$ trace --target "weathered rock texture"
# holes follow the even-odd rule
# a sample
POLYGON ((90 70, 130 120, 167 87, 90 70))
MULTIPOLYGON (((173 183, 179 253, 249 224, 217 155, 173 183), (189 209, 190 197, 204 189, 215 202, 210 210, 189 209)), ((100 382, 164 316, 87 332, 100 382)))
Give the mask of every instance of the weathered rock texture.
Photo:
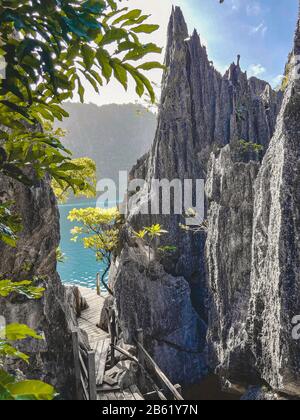
MULTIPOLYGON (((235 154, 233 145, 222 150, 219 156, 212 156, 206 189, 210 202, 208 239, 206 248, 212 309, 210 313, 209 330, 209 337, 211 364, 221 375, 234 383, 266 383, 274 390, 285 394, 300 396, 300 369, 299 342, 292 339, 292 318, 300 313, 300 260, 299 237, 300 221, 299 217, 300 155, 300 92, 299 77, 293 78, 291 72, 289 85, 286 91, 275 132, 260 168, 253 162, 235 163, 232 158, 235 154)), ((298 24, 293 55, 300 55, 300 24, 298 24)))
MULTIPOLYGON (((296 394, 300 396, 300 368, 299 343, 291 338, 291 321, 294 316, 300 314, 300 248, 299 244, 300 230, 300 147, 300 73, 295 71, 290 76, 291 80, 287 89, 275 133, 260 170, 256 185, 254 212, 253 255, 252 259, 251 290, 250 321, 249 332, 251 340, 251 347, 255 360, 255 366, 262 378, 275 389, 290 394, 296 394)), ((300 63, 300 21, 299 19, 293 54, 298 57, 296 61, 300 63)))
MULTIPOLYGON (((230 213, 234 218, 228 227, 224 219, 219 234, 227 234, 242 213, 241 203, 248 213, 240 223, 241 232, 237 232, 236 238, 245 248, 241 250, 228 239, 228 254, 235 252, 227 259, 233 267, 237 265, 238 271, 234 278, 230 279, 231 289, 226 295, 226 303, 214 301, 215 317, 227 314, 232 303, 239 312, 239 293, 243 294, 243 287, 236 291, 239 276, 244 274, 250 277, 249 252, 251 246, 253 195, 252 184, 257 174, 259 162, 263 152, 259 153, 253 147, 246 151, 241 148, 240 140, 261 145, 265 151, 274 132, 276 120, 282 100, 281 94, 275 93, 267 83, 254 78, 248 80, 239 63, 232 65, 223 77, 214 68, 196 30, 190 38, 187 27, 180 9, 175 7, 172 12, 168 30, 168 41, 165 60, 166 68, 163 78, 161 103, 157 130, 152 150, 132 169, 131 178, 145 178, 148 184, 134 196, 135 204, 129 214, 123 250, 118 257, 111 273, 111 281, 116 291, 116 302, 125 333, 130 339, 138 326, 146 331, 149 338, 160 335, 160 341, 150 349, 161 366, 174 381, 184 384, 198 382, 205 373, 205 352, 200 355, 206 333, 205 328, 208 318, 205 252, 206 233, 188 234, 180 229, 179 223, 184 221, 182 216, 140 215, 142 205, 149 203, 152 191, 150 186, 153 179, 163 180, 207 179, 209 155, 232 142, 232 156, 229 145, 212 165, 218 172, 217 179, 211 179, 210 201, 215 201, 215 232, 209 234, 215 243, 211 245, 211 264, 226 265, 226 255, 221 256, 221 246, 218 235, 218 212, 226 218, 230 213), (159 222, 169 233, 161 243, 177 245, 177 251, 174 256, 162 259, 160 267, 151 267, 150 273, 144 271, 138 244, 130 239, 130 231, 159 222), (230 198, 232 182, 238 190, 234 198, 230 198), (244 239, 242 230, 248 223, 248 238, 244 239), (234 262, 236 257, 244 258, 238 264, 234 262), (225 163, 229 168, 218 168, 225 163), (243 267, 244 259, 248 264, 243 267)), ((228 279, 231 269, 224 268, 228 279)), ((228 313, 227 322, 235 317, 228 313)))
MULTIPOLYGON (((30 189, 2 175, 0 181, 0 199, 6 201, 15 201, 14 211, 22 217, 23 230, 20 235, 17 248, 13 249, 0 244, 0 274, 5 278, 11 278, 17 281, 36 278, 37 283, 46 288, 44 296, 41 300, 30 301, 19 296, 14 296, 9 299, 0 299, 0 314, 4 316, 9 324, 17 322, 28 325, 45 336, 45 341, 33 340, 28 340, 22 343, 20 349, 31 356, 30 365, 19 364, 19 368, 30 378, 35 378, 43 380, 54 385, 62 398, 73 398, 73 361, 70 325, 76 318, 69 309, 66 303, 66 295, 56 270, 56 250, 59 244, 59 215, 55 197, 51 189, 49 180, 42 181, 30 189)), ((12 368, 16 368, 15 362, 12 368)))
POLYGON ((236 375, 241 383, 250 379, 249 366, 250 360, 245 354, 245 332, 250 294, 251 255, 253 224, 254 184, 260 166, 259 162, 251 161, 247 163, 233 160, 234 146, 226 145, 218 155, 213 154, 210 161, 206 189, 208 200, 210 204, 208 216, 209 220, 208 235, 206 246, 206 256, 210 294, 209 326, 208 341, 211 347, 209 352, 212 366, 217 366, 219 374, 230 380, 236 375))

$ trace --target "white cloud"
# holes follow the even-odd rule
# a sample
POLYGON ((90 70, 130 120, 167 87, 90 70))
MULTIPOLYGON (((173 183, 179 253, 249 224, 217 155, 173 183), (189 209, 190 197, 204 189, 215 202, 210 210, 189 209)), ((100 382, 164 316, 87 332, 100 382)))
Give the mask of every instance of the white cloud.
POLYGON ((284 75, 278 75, 272 79, 270 83, 273 88, 275 88, 279 86, 279 84, 280 86, 284 77, 284 75))
POLYGON ((268 29, 268 28, 265 23, 266 22, 261 22, 258 26, 254 26, 250 27, 250 34, 253 35, 260 34, 264 37, 268 29))
POLYGON ((250 77, 255 76, 253 77, 257 77, 261 76, 266 73, 266 68, 264 67, 260 64, 253 64, 249 66, 248 70, 248 74, 250 77))

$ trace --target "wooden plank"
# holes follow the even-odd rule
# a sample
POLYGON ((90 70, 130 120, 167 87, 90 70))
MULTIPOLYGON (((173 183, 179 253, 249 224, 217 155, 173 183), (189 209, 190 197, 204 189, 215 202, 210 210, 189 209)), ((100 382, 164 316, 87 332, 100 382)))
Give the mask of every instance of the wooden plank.
POLYGON ((108 398, 106 399, 116 401, 117 399, 116 394, 113 392, 111 392, 107 394, 107 395, 108 398))
POLYGON ((108 398, 107 394, 103 393, 98 393, 97 396, 97 400, 108 400, 108 398))
POLYGON ((82 375, 81 374, 80 378, 83 391, 84 398, 85 400, 89 400, 89 396, 86 386, 85 382, 82 375))
POLYGON ((91 348, 94 350, 95 354, 96 375, 96 384, 100 365, 101 355, 103 347, 104 340, 98 340, 92 343, 91 344, 91 348))
POLYGON ((177 400, 184 400, 182 396, 170 381, 162 371, 150 355, 140 343, 137 343, 139 350, 141 350, 144 354, 144 355, 147 360, 152 366, 156 374, 173 395, 176 401, 177 400))
POLYGON ((103 384, 103 379, 104 377, 107 360, 109 347, 110 345, 110 338, 103 340, 103 344, 102 351, 100 356, 100 360, 99 367, 96 380, 97 385, 99 385, 103 384))
POLYGON ((114 347, 116 351, 124 355, 129 359, 137 363, 138 363, 138 359, 136 357, 132 355, 128 352, 120 347, 116 345, 114 347))
POLYGON ((134 385, 129 387, 133 395, 135 400, 144 400, 143 396, 142 395, 138 389, 136 385, 134 385))
POLYGON ((79 351, 80 371, 81 369, 81 371, 84 375, 87 380, 88 378, 88 371, 85 364, 81 354, 79 351))
POLYGON ((95 361, 95 355, 94 351, 89 351, 88 354, 88 383, 90 400, 94 401, 97 400, 96 380, 95 361))
POLYGON ((125 396, 124 396, 123 392, 115 392, 115 393, 117 400, 125 400, 125 396))
POLYGON ((131 389, 125 389, 127 390, 123 390, 123 392, 125 400, 135 400, 135 399, 131 391, 129 390, 131 389))
POLYGON ((72 333, 73 354, 74 362, 74 372, 75 376, 76 392, 77 400, 82 400, 81 384, 80 371, 79 350, 78 330, 73 330, 72 333))
POLYGON ((115 386, 118 382, 117 380, 110 377, 106 375, 104 375, 103 382, 104 383, 105 383, 111 386, 115 386))
POLYGON ((112 386, 106 385, 108 384, 104 384, 100 386, 97 386, 97 392, 109 392, 118 391, 120 390, 120 386, 118 385, 112 386))

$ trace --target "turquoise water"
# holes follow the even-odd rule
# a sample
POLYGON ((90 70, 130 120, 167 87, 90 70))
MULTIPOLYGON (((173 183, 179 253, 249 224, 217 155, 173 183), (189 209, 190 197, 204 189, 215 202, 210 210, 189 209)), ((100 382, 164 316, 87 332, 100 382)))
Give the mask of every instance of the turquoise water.
POLYGON ((61 250, 65 255, 65 263, 58 263, 58 271, 63 283, 83 286, 94 289, 96 288, 96 276, 97 272, 103 273, 105 269, 105 265, 97 262, 93 251, 85 249, 84 248, 81 242, 75 243, 70 240, 72 236, 70 232, 71 230, 76 224, 67 220, 67 217, 70 211, 74 208, 80 208, 95 207, 95 201, 88 202, 84 202, 69 204, 59 206, 61 221, 60 219, 61 229, 61 242, 60 246, 61 250))

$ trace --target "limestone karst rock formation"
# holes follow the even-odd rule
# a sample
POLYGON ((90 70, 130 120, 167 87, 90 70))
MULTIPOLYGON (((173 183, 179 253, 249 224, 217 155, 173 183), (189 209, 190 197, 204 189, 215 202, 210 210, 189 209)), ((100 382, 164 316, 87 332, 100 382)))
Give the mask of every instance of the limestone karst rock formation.
MULTIPOLYGON (((260 160, 265 151, 274 132, 276 120, 282 102, 282 95, 272 90, 269 84, 255 78, 248 79, 246 73, 242 72, 239 62, 232 64, 224 76, 215 70, 195 30, 190 38, 180 7, 173 8, 168 30, 168 40, 165 59, 166 69, 163 77, 161 102, 157 130, 152 149, 134 168, 131 174, 132 178, 144 177, 148 184, 134 196, 136 205, 132 208, 127 220, 127 228, 124 234, 123 247, 111 272, 111 281, 116 293, 116 303, 125 336, 129 341, 134 336, 136 328, 143 328, 148 341, 149 349, 173 381, 185 384, 197 382, 207 373, 205 344, 206 328, 210 314, 205 255, 206 232, 194 234, 184 232, 178 224, 185 221, 182 216, 140 215, 141 206, 150 201, 152 180, 205 179, 213 164, 208 165, 210 155, 214 151, 217 160, 221 148, 227 146, 220 155, 229 172, 225 182, 235 182, 238 189, 235 203, 227 203, 228 207, 240 204, 239 192, 244 193, 244 204, 249 214, 244 221, 245 225, 250 219, 249 234, 245 250, 235 256, 246 258, 248 266, 239 268, 239 274, 250 276, 248 253, 251 246, 253 197, 250 183, 256 178, 260 160), (154 263, 149 271, 140 245, 132 237, 131 230, 151 225, 158 222, 169 232, 161 243, 177 245, 177 250, 173 256, 154 263), (250 167, 249 174, 242 175, 244 166, 250 167), (239 182, 236 178, 236 168, 243 177, 239 182), (248 182, 249 188, 244 192, 243 181, 248 182), (244 151, 241 141, 250 146, 244 151)), ((207 198, 211 201, 227 200, 226 196, 222 198, 222 168, 218 179, 211 180, 214 195, 207 198)), ((222 312, 216 306, 216 316, 222 316, 222 312)), ((234 267, 234 256, 230 256, 230 261, 234 267)), ((212 264, 215 258, 211 256, 212 264)))
POLYGON ((300 396, 300 369, 299 342, 292 338, 292 318, 300 313, 300 246, 299 242, 300 230, 300 109, 300 17, 299 17, 292 56, 292 69, 289 83, 278 120, 277 127, 259 173, 255 188, 253 245, 252 252, 251 289, 250 319, 248 327, 252 353, 255 361, 255 367, 261 378, 269 384, 272 388, 287 394, 295 394, 300 396))
POLYGON ((16 248, 11 248, 0 244, 0 271, 3 276, 18 281, 35 278, 41 286, 46 288, 44 296, 41 300, 30 301, 19 296, 13 296, 5 299, 0 297, 0 314, 5 317, 7 323, 20 323, 28 325, 39 333, 44 334, 45 340, 33 340, 29 339, 22 343, 20 349, 30 356, 30 365, 14 362, 11 366, 14 372, 17 366, 29 378, 40 379, 52 384, 60 394, 61 398, 71 399, 74 395, 73 354, 70 325, 72 315, 66 303, 66 293, 56 271, 56 250, 59 244, 59 215, 56 200, 50 186, 49 178, 37 183, 30 188, 1 175, 0 180, 0 200, 15 202, 14 211, 21 216, 23 228, 16 248))
POLYGON ((233 150, 227 147, 223 149, 218 157, 212 155, 206 189, 210 202, 209 218, 210 222, 206 249, 211 297, 211 305, 208 339, 210 346, 211 365, 221 376, 234 383, 247 384, 266 384, 275 391, 292 396, 300 396, 300 371, 299 342, 292 339, 292 318, 300 313, 299 240, 300 221, 299 217, 300 99, 299 70, 300 38, 300 28, 298 22, 293 51, 290 57, 292 66, 289 76, 289 84, 285 93, 275 132, 260 168, 252 160, 247 163, 233 162, 233 150))

